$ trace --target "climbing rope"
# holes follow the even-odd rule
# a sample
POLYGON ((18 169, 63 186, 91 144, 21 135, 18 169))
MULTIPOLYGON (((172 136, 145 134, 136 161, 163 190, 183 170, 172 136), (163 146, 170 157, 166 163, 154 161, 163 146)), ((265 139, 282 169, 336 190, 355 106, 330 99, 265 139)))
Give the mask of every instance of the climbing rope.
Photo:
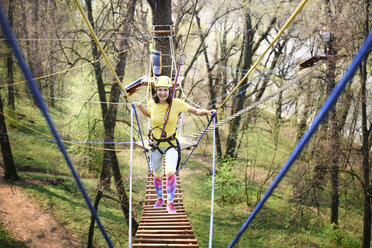
POLYGON ((127 100, 132 103, 130 99, 129 95, 123 86, 111 63, 101 45, 94 31, 81 6, 78 0, 74 0, 74 1, 80 12, 95 42, 102 54, 106 62, 114 76, 117 82, 124 93, 126 97, 127 100))
POLYGON ((195 2, 193 11, 192 16, 190 22, 190 23, 187 34, 184 45, 183 50, 184 52, 186 47, 186 46, 191 29, 193 20, 193 18, 194 18, 197 6, 198 0, 195 1, 197 2, 195 2))
POLYGON ((345 74, 340 81, 339 81, 330 94, 316 116, 312 124, 300 140, 289 157, 287 161, 278 174, 260 201, 256 206, 245 222, 236 236, 228 247, 230 248, 233 247, 261 209, 266 201, 271 195, 280 182, 286 174, 292 165, 300 154, 327 114, 333 108, 341 94, 345 88, 347 83, 352 79, 356 71, 361 63, 364 59, 370 53, 372 46, 372 30, 371 30, 362 46, 359 51, 355 56, 351 64, 345 74))
POLYGON ((18 61, 20 67, 23 72, 25 77, 28 81, 28 85, 31 91, 34 95, 35 102, 40 109, 44 116, 51 130, 57 141, 57 143, 70 169, 79 188, 82 193, 85 200, 102 233, 109 247, 114 247, 99 217, 96 212, 94 207, 82 183, 78 174, 73 165, 71 160, 68 155, 63 143, 55 126, 49 114, 48 109, 42 97, 34 80, 31 72, 24 59, 24 56, 21 51, 18 43, 3 10, 2 6, 0 4, 0 21, 4 34, 18 61))

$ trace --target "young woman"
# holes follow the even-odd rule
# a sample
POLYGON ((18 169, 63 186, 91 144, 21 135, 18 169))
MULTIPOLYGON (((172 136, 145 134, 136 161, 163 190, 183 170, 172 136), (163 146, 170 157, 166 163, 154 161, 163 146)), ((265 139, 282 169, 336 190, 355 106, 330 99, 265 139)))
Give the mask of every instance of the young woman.
POLYGON ((148 110, 141 103, 135 102, 134 105, 139 108, 142 113, 151 120, 152 128, 150 136, 154 139, 155 145, 154 145, 150 156, 150 160, 154 171, 154 184, 158 198, 158 199, 154 206, 156 208, 163 206, 163 189, 162 185, 163 171, 163 154, 165 154, 165 168, 167 197, 167 209, 168 213, 176 213, 173 202, 176 186, 176 170, 179 155, 176 148, 177 144, 175 137, 176 128, 178 117, 181 112, 189 112, 199 116, 208 115, 213 115, 215 110, 209 110, 197 109, 191 106, 179 99, 175 98, 172 103, 168 119, 165 126, 165 117, 168 107, 171 102, 171 92, 172 84, 170 78, 166 76, 159 76, 155 84, 155 89, 156 91, 153 97, 148 103, 148 110))

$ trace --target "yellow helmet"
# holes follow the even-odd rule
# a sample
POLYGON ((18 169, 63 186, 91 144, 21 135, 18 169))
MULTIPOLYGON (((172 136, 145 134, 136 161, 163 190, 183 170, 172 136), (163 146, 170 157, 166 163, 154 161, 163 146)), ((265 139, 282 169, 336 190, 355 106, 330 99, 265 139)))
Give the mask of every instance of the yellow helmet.
POLYGON ((167 76, 159 76, 156 81, 155 84, 156 89, 158 87, 166 87, 171 88, 172 86, 171 79, 167 76))

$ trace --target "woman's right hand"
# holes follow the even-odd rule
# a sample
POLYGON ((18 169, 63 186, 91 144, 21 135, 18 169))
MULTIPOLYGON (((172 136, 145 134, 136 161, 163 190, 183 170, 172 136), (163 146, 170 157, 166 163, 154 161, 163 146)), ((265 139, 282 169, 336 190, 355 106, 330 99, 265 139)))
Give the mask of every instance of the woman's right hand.
POLYGON ((136 107, 140 107, 142 104, 139 102, 133 102, 134 106, 136 107))

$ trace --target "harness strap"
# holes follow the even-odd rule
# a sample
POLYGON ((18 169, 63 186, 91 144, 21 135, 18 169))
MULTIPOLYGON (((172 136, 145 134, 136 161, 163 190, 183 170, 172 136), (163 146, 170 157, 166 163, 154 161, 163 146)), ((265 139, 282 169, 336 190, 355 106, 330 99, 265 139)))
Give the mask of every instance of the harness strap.
POLYGON ((171 148, 176 148, 176 150, 179 143, 176 137, 176 133, 173 134, 173 135, 167 138, 163 139, 157 139, 154 137, 149 135, 150 139, 150 140, 154 140, 157 143, 152 143, 148 144, 152 147, 152 150, 158 150, 162 155, 166 152, 171 148), (163 142, 168 142, 170 146, 165 152, 162 152, 159 148, 159 144, 163 142), (171 141, 173 140, 176 139, 177 146, 172 143, 171 141))
POLYGON ((153 151, 156 150, 158 150, 163 156, 169 149, 174 148, 175 148, 178 154, 178 156, 176 168, 176 172, 178 172, 181 161, 181 147, 179 141, 176 137, 176 131, 173 135, 167 138, 163 139, 157 139, 152 136, 152 139, 156 141, 156 145, 155 143, 150 144, 151 147, 153 151), (170 146, 163 152, 160 150, 159 145, 159 144, 163 142, 168 142, 170 146), (176 140, 176 145, 175 145, 170 141, 175 140, 176 140))

